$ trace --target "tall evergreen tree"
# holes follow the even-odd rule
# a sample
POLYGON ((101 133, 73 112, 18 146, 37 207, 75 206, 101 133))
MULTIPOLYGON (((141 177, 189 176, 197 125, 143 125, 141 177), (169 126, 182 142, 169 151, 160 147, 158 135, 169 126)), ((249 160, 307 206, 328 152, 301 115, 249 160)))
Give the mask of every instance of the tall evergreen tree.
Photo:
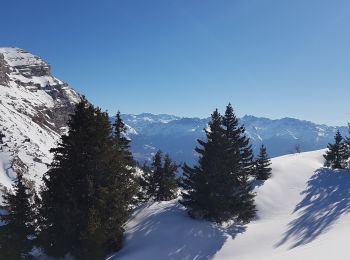
POLYGON ((333 169, 341 169, 345 168, 346 162, 348 158, 348 156, 346 151, 346 147, 344 143, 344 140, 339 130, 338 130, 334 138, 336 143, 332 144, 328 144, 327 148, 329 148, 324 156, 325 160, 325 165, 326 167, 330 167, 333 169))
POLYGON ((158 194, 159 186, 160 181, 162 173, 162 153, 159 149, 153 157, 151 166, 149 170, 150 170, 147 177, 147 190, 148 198, 151 198, 156 199, 158 194))
POLYGON ((255 162, 255 171, 256 179, 259 180, 267 180, 271 175, 271 173, 272 169, 270 168, 271 162, 269 158, 268 157, 266 148, 263 144, 260 149, 260 151, 259 156, 255 162))
POLYGON ((159 186, 156 198, 157 201, 167 201, 175 198, 177 193, 178 183, 176 177, 176 172, 178 168, 178 167, 172 160, 169 155, 170 154, 166 154, 164 160, 164 162, 162 168, 162 173, 159 179, 159 186))
POLYGON ((127 164, 132 165, 134 165, 134 162, 132 154, 130 151, 130 140, 126 137, 126 133, 127 129, 122 119, 119 110, 116 115, 114 125, 113 123, 114 131, 114 136, 118 149, 122 154, 127 164))
POLYGON ((1 259, 25 259, 29 258, 29 252, 31 251, 34 244, 35 226, 35 212, 32 203, 33 195, 29 188, 25 185, 22 174, 18 173, 15 181, 13 185, 13 193, 6 191, 3 197, 3 214, 0 214, 0 220, 4 223, 0 228, 0 253, 1 259))
POLYGON ((41 245, 47 255, 58 258, 70 253, 77 259, 104 259, 106 254, 121 247, 123 232, 123 225, 129 215, 130 203, 136 191, 134 178, 131 173, 131 167, 125 163, 124 155, 116 144, 116 138, 113 136, 108 114, 94 107, 84 98, 76 107, 75 112, 68 123, 69 131, 67 135, 63 135, 60 143, 57 148, 53 149, 54 159, 49 170, 45 175, 43 180, 45 185, 41 192, 42 202, 41 213, 44 218, 41 235, 41 245))
POLYGON ((236 168, 237 164, 241 164, 241 175, 246 176, 252 174, 253 160, 254 156, 253 155, 252 147, 249 139, 246 135, 244 126, 239 124, 238 120, 234 112, 232 105, 229 103, 226 108, 225 114, 223 118, 223 125, 225 129, 225 133, 231 147, 231 158, 236 158, 236 160, 231 161, 231 165, 236 168))
POLYGON ((181 186, 184 188, 182 204, 187 207, 191 216, 204 218, 212 221, 221 222, 231 219, 235 219, 241 221, 248 221, 255 215, 255 207, 253 201, 254 195, 251 187, 248 182, 248 178, 252 170, 252 154, 248 139, 244 134, 244 127, 238 126, 238 121, 234 114, 231 106, 229 105, 226 110, 225 116, 223 118, 216 109, 211 117, 209 124, 209 129, 205 129, 207 141, 198 140, 200 147, 195 148, 200 157, 197 166, 192 168, 185 164, 183 168, 184 172, 184 178, 181 186))
POLYGON ((249 182, 249 177, 253 175, 254 167, 253 153, 249 138, 245 135, 245 129, 244 125, 240 125, 231 104, 229 103, 226 108, 224 117, 223 118, 223 126, 228 144, 225 161, 226 161, 226 169, 230 174, 230 178, 233 178, 234 188, 235 213, 237 219, 246 222, 252 219, 255 215, 254 195, 252 191, 252 187, 249 182))

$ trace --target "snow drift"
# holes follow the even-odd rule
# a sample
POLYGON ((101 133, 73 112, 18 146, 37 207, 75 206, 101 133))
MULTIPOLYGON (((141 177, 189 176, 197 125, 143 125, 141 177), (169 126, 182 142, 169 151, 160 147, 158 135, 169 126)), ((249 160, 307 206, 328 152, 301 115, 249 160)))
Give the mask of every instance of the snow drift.
POLYGON ((149 204, 137 210, 126 226, 126 236, 124 248, 110 259, 237 259, 242 260, 269 259, 327 259, 331 258, 348 259, 347 237, 350 231, 350 215, 346 213, 350 212, 350 172, 344 171, 332 171, 322 167, 324 150, 318 151, 280 157, 272 159, 273 176, 263 184, 256 187, 256 201, 258 212, 256 220, 244 226, 231 226, 223 227, 204 221, 194 220, 188 217, 184 209, 176 200, 168 202, 149 204))

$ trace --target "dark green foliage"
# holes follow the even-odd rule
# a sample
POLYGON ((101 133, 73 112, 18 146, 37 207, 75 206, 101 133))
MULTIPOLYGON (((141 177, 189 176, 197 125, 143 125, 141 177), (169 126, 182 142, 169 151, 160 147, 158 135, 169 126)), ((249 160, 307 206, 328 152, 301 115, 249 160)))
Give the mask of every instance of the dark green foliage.
POLYGON ((147 164, 146 162, 141 166, 140 167, 142 171, 142 174, 137 178, 139 186, 139 190, 137 194, 137 200, 142 203, 146 202, 150 199, 149 184, 150 178, 152 173, 150 168, 147 164))
POLYGON ((5 136, 2 132, 1 130, 0 133, 0 145, 4 144, 3 139, 5 136))
POLYGON ((4 203, 2 215, 0 213, 0 221, 2 221, 4 225, 0 226, 0 253, 1 259, 7 259, 11 260, 20 259, 29 259, 29 253, 34 245, 35 227, 35 213, 33 205, 32 206, 33 195, 29 188, 27 188, 24 182, 22 174, 17 174, 17 178, 13 186, 14 194, 6 191, 3 197, 3 203, 4 203))
POLYGON ((160 150, 154 155, 151 167, 152 168, 146 169, 146 187, 148 198, 151 198, 157 201, 167 201, 175 198, 178 186, 176 178, 176 173, 178 166, 173 162, 168 154, 165 155, 164 162, 162 162, 162 154, 160 150))
POLYGON ((54 159, 49 170, 43 178, 45 185, 41 192, 42 201, 41 212, 43 218, 40 244, 47 255, 58 258, 64 256, 69 253, 77 259, 104 259, 105 255, 121 247, 123 235, 123 225, 129 216, 131 201, 136 192, 135 181, 132 173, 133 169, 130 165, 131 158, 127 152, 127 144, 119 141, 123 140, 122 135, 123 130, 117 130, 113 136, 108 114, 92 106, 85 98, 76 106, 75 113, 68 122, 69 130, 68 135, 63 135, 60 143, 57 148, 53 149, 54 159))
POLYGON ((230 103, 226 108, 225 115, 223 118, 223 124, 225 131, 226 136, 231 147, 230 149, 233 154, 230 155, 231 159, 236 157, 236 161, 231 161, 231 165, 235 168, 238 162, 241 166, 240 171, 243 176, 247 176, 252 174, 253 162, 253 158, 254 158, 249 138, 245 134, 245 128, 242 124, 241 127, 230 103))
POLYGON ((254 217, 255 213, 255 207, 253 201, 254 195, 251 187, 248 182, 248 178, 252 171, 252 153, 248 138, 244 134, 245 130, 243 126, 238 126, 238 121, 233 112, 232 106, 228 104, 224 118, 221 116, 217 110, 214 111, 209 122, 209 129, 205 129, 207 141, 198 140, 200 147, 196 147, 196 151, 200 157, 197 166, 192 168, 185 164, 183 168, 184 174, 182 185, 185 191, 182 194, 183 198, 181 204, 187 207, 190 215, 194 217, 204 218, 211 221, 220 222, 226 221, 230 219, 235 219, 239 221, 248 221, 254 217))
POLYGON ((154 155, 149 176, 148 183, 147 193, 150 199, 151 198, 155 199, 159 196, 157 194, 159 189, 159 185, 162 173, 162 154, 160 150, 159 149, 155 155, 154 155))
POLYGON ((134 161, 132 155, 130 151, 130 141, 126 136, 126 130, 127 130, 124 123, 122 119, 121 118, 119 110, 116 115, 115 121, 113 125, 114 129, 114 136, 117 147, 122 154, 126 164, 132 166, 134 165, 134 161))
MULTIPOLYGON (((348 167, 350 166, 348 160, 350 157, 350 135, 348 137, 344 138, 345 150, 347 163, 346 161, 347 166, 346 164, 347 168, 348 167)), ((350 123, 348 123, 349 133, 350 134, 350 123)))
POLYGON ((346 162, 349 156, 348 157, 346 146, 344 142, 344 140, 339 130, 338 130, 335 136, 335 143, 333 144, 328 144, 327 148, 329 148, 324 156, 325 160, 325 165, 326 167, 330 167, 333 169, 344 169, 346 165, 346 162))
POLYGON ((255 176, 257 180, 267 180, 271 175, 271 173, 272 169, 270 168, 271 162, 267 154, 266 148, 263 144, 260 149, 260 151, 259 156, 255 162, 255 176))
POLYGON ((162 173, 159 180, 159 187, 156 198, 157 201, 167 201, 176 198, 177 188, 178 190, 178 184, 176 178, 176 172, 178 168, 178 167, 172 160, 169 155, 170 154, 166 154, 164 158, 164 161, 162 169, 162 173))

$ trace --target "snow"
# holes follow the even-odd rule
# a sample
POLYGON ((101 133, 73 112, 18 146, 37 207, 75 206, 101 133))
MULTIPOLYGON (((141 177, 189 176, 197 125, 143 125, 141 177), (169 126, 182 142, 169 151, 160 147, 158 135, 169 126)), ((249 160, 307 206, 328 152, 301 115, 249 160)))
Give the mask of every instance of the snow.
POLYGON ((188 217, 184 209, 176 200, 146 205, 136 210, 132 218, 126 225, 126 237, 123 249, 111 257, 111 259, 216 259, 260 260, 329 259, 336 257, 338 259, 348 259, 348 235, 350 231, 350 214, 346 214, 350 211, 350 171, 332 171, 322 167, 324 150, 284 156, 272 159, 273 176, 261 185, 256 187, 256 203, 258 211, 256 220, 244 226, 236 226, 232 225, 220 226, 205 221, 195 220, 188 217))
POLYGON ((2 53, 5 57, 5 59, 9 65, 14 67, 17 66, 30 65, 41 64, 42 60, 38 57, 23 50, 18 48, 0 48, 0 53, 2 53))
POLYGON ((73 104, 77 103, 80 97, 79 94, 72 89, 67 85, 50 74, 50 65, 40 58, 21 49, 17 48, 0 48, 0 58, 4 57, 5 62, 8 69, 7 75, 9 80, 4 82, 0 83, 0 129, 5 135, 5 143, 8 145, 4 149, 7 155, 0 151, 0 167, 0 184, 9 187, 11 183, 11 179, 5 173, 4 168, 11 164, 14 159, 22 166, 20 170, 25 171, 25 177, 34 181, 38 188, 41 183, 42 176, 47 170, 47 165, 52 161, 52 156, 48 150, 56 146, 60 138, 60 132, 55 130, 55 125, 51 118, 50 113, 44 112, 66 106, 67 102, 73 104), (62 100, 56 97, 56 92, 64 92, 66 100, 62 100), (38 71, 43 71, 38 74, 31 71, 34 67, 38 71))

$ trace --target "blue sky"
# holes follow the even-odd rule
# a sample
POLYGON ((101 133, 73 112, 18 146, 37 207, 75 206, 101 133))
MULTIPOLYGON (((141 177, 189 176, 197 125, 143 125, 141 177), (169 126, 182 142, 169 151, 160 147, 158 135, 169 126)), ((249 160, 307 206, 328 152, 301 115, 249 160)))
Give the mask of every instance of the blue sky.
POLYGON ((249 114, 273 118, 294 117, 334 125, 345 125, 350 119, 350 6, 350 2, 346 0, 292 0, 240 0, 145 0, 55 1, 40 0, 30 1, 11 1, 5 0, 1 3, 0 28, 0 45, 20 47, 40 56, 51 64, 54 74, 88 97, 93 103, 113 113, 118 109, 123 113, 168 113, 183 116, 207 117, 217 107, 222 110, 227 103, 231 102, 239 116, 249 114))

